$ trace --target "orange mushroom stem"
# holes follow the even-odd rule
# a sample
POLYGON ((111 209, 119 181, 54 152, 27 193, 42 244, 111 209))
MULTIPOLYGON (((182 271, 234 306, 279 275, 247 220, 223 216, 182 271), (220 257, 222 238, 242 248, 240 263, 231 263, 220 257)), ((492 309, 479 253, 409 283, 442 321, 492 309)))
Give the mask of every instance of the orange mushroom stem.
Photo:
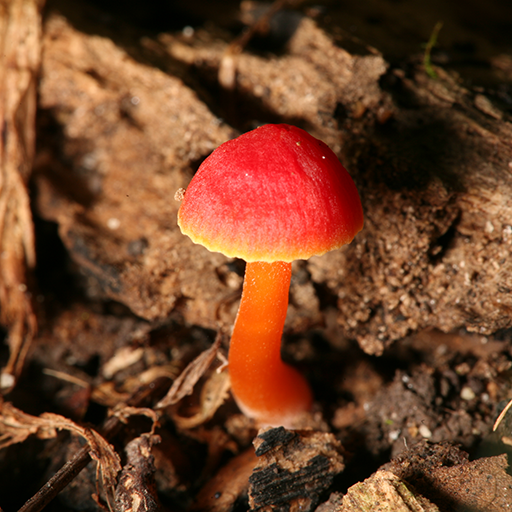
POLYGON ((290 426, 300 414, 310 409, 312 404, 312 395, 308 384, 300 373, 281 360, 281 338, 286 317, 291 276, 291 263, 278 261, 272 263, 260 262, 247 262, 242 297, 231 340, 229 355, 229 367, 233 394, 240 408, 247 416, 259 418, 260 422, 271 425, 278 424, 290 426))
POLYGON ((178 223, 183 233, 212 251, 222 252, 225 256, 242 258, 248 263, 240 308, 235 324, 229 352, 229 368, 234 396, 241 410, 262 424, 293 426, 312 405, 312 393, 305 379, 294 369, 283 362, 280 354, 281 338, 287 310, 292 261, 320 255, 349 243, 363 227, 362 205, 355 185, 348 173, 328 146, 298 127, 284 125, 266 125, 219 146, 201 165, 186 191, 178 215, 178 223))

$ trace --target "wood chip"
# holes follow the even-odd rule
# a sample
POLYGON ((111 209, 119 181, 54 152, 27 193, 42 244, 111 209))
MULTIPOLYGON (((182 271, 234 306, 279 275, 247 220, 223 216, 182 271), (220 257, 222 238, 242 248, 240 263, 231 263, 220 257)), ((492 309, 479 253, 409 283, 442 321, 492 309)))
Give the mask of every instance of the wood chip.
POLYGON ((261 430, 253 444, 260 459, 249 480, 249 502, 252 510, 269 512, 284 507, 288 510, 312 511, 318 504, 320 495, 328 489, 334 477, 344 469, 341 443, 332 434, 312 431, 299 431, 291 432, 279 426, 279 428, 261 430))
POLYGON ((321 512, 328 512, 326 511, 336 512, 439 512, 439 508, 422 496, 392 473, 387 471, 378 471, 368 479, 353 486, 349 489, 343 499, 341 506, 333 509, 322 508, 321 512))

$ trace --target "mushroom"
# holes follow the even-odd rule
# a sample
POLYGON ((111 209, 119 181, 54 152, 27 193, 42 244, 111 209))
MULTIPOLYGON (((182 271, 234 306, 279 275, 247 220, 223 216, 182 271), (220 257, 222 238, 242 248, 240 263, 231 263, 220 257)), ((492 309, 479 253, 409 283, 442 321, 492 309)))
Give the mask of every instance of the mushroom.
POLYGON ((246 133, 221 145, 202 163, 187 189, 178 213, 178 223, 182 232, 211 251, 220 252, 229 257, 243 258, 247 263, 241 301, 231 338, 228 361, 233 395, 241 411, 265 425, 290 427, 312 406, 312 393, 306 380, 299 372, 281 360, 281 339, 287 311, 292 261, 322 254, 350 242, 363 226, 363 212, 358 192, 349 174, 326 144, 299 128, 284 124, 268 124, 246 133))

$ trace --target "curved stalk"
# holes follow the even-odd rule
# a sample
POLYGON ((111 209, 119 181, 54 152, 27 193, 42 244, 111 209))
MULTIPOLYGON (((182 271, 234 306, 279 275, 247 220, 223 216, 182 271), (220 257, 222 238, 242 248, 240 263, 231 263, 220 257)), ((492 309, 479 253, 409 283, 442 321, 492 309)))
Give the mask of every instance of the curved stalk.
POLYGON ((247 263, 242 297, 231 340, 229 355, 229 368, 233 393, 240 408, 245 414, 258 420, 262 423, 275 426, 280 425, 291 427, 295 419, 310 408, 312 403, 312 395, 309 385, 301 374, 294 368, 284 363, 281 358, 281 340, 288 304, 288 298, 291 275, 291 263, 279 261, 274 263, 257 262, 247 263))

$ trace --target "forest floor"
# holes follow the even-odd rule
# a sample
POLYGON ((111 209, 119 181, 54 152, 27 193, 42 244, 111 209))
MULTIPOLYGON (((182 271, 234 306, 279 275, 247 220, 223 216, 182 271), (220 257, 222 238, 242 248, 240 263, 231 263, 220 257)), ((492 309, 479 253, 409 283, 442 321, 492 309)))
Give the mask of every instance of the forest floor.
MULTIPOLYGON (((512 505, 512 483, 507 458, 512 449, 512 413, 505 415, 494 432, 492 426, 512 395, 511 223, 512 113, 512 8, 504 1, 476 2, 301 2, 280 10, 247 42, 238 36, 254 23, 260 4, 230 1, 146 2, 70 2, 51 0, 44 6, 41 67, 37 99, 36 152, 29 184, 37 263, 27 282, 38 328, 16 384, 0 400, 0 508, 4 511, 131 509, 180 511, 307 510, 322 512, 372 510, 506 511, 512 505), (240 297, 245 264, 191 244, 177 229, 175 196, 215 146, 268 121, 297 124, 328 143, 351 172, 363 198, 367 225, 348 249, 294 264, 282 356, 300 369, 311 383, 315 398, 314 409, 297 431, 261 429, 236 409, 223 366, 240 297), (489 163, 486 169, 461 156, 461 146, 489 163), (231 56, 236 63, 236 74, 230 74, 231 56), (473 191, 489 177, 488 188, 473 191)), ((6 329, 0 359, 4 367, 10 356, 6 329)))

